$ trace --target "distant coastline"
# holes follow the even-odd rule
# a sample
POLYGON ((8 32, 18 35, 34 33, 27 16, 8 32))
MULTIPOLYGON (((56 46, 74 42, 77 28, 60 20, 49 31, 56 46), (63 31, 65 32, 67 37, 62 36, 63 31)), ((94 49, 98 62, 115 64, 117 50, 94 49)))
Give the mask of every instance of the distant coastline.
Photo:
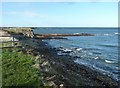
POLYGON ((80 29, 80 28, 83 29, 81 28, 87 29, 85 28, 93 29, 97 29, 95 28, 100 29, 105 29, 103 28, 108 29, 118 29, 120 27, 0 27, 0 29, 5 28, 33 28, 31 29, 41 28, 48 29, 46 28, 57 29, 55 28, 60 29, 66 28, 73 29, 71 28, 80 29))

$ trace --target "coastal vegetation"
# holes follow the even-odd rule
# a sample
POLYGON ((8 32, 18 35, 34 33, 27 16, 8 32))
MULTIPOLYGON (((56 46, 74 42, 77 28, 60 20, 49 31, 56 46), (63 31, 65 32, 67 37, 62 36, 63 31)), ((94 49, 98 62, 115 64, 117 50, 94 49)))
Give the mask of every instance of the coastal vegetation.
POLYGON ((29 54, 24 54, 23 51, 22 53, 20 49, 15 49, 15 48, 13 49, 3 49, 1 55, 0 53, 0 57, 2 57, 2 74, 3 86, 32 86, 34 87, 42 85, 42 83, 40 79, 41 77, 42 79, 42 75, 40 75, 40 69, 39 69, 35 66, 36 62, 36 58, 33 56, 29 54))
MULTIPOLYGON (((0 47, 12 47, 13 43, 11 42, 2 42, 1 44, 0 42, 0 47)), ((18 42, 14 42, 14 45, 16 46, 20 46, 22 45, 18 42)))

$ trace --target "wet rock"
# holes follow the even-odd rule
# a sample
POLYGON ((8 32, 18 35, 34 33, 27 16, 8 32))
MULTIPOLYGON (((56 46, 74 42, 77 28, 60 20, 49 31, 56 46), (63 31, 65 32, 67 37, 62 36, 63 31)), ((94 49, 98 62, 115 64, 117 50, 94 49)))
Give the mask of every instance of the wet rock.
POLYGON ((49 81, 49 86, 52 86, 57 87, 57 86, 52 80, 50 83, 49 81))
POLYGON ((41 66, 49 65, 49 63, 50 62, 47 61, 43 62, 41 66))
POLYGON ((37 54, 36 59, 40 59, 41 58, 39 54, 38 56, 37 54))
POLYGON ((74 58, 81 58, 78 56, 74 56, 74 58))

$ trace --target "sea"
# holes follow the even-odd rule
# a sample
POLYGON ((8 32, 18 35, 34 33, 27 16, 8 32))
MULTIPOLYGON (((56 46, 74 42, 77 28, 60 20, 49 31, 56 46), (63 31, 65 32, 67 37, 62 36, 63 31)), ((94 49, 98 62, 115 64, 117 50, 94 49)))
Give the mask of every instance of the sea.
POLYGON ((88 33, 96 35, 94 36, 74 36, 64 37, 68 39, 54 39, 48 40, 50 39, 42 40, 44 41, 48 43, 48 44, 54 48, 58 48, 59 49, 57 52, 58 55, 69 55, 75 58, 74 61, 76 63, 84 65, 96 70, 103 74, 107 75, 118 81, 119 79, 120 70, 119 65, 120 61, 118 57, 118 37, 120 34, 118 31, 118 28, 87 28, 65 27, 66 28, 62 27, 46 27, 42 28, 35 28, 34 31, 35 33, 40 34, 71 34, 88 33))

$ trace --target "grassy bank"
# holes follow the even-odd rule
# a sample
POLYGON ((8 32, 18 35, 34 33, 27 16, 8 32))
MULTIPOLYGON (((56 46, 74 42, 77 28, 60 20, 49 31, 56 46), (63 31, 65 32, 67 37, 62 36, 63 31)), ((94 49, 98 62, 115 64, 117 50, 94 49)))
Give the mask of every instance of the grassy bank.
POLYGON ((40 79, 41 77, 42 79, 42 77, 39 70, 38 69, 35 65, 36 63, 36 58, 34 56, 27 54, 25 54, 18 49, 3 49, 2 52, 1 57, 2 55, 2 79, 3 83, 2 81, 3 84, 1 85, 6 86, 36 86, 34 87, 42 85, 42 83, 40 79))

